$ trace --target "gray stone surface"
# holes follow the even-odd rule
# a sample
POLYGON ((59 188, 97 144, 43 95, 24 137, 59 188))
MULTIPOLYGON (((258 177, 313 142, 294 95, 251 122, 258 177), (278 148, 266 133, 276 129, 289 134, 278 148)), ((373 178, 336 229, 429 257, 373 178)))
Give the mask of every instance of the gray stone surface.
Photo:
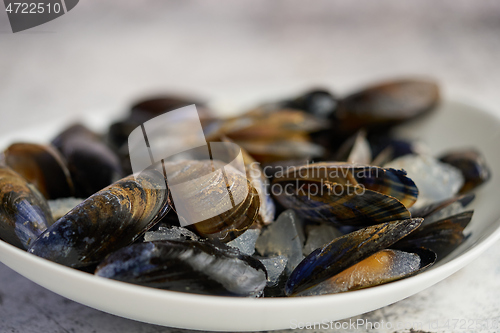
MULTIPOLYGON (((77 119, 79 115, 98 110, 120 111, 134 99, 143 95, 169 90, 195 92, 208 99, 220 100, 218 104, 230 110, 232 97, 242 98, 252 93, 269 99, 278 94, 294 93, 312 85, 324 85, 342 94, 371 80, 406 74, 432 75, 440 80, 445 96, 455 96, 498 111, 500 78, 500 3, 495 1, 452 0, 436 2, 431 0, 413 1, 282 1, 249 0, 237 1, 98 1, 84 0, 65 16, 23 33, 12 34, 4 11, 0 11, 0 133, 61 118, 77 119)), ((448 320, 500 319, 500 244, 497 243, 477 260, 442 282, 401 302, 355 318, 374 321, 444 323, 448 320)), ((187 332, 140 323, 113 316, 70 301, 38 286, 0 264, 0 332, 99 332, 120 333, 187 332)), ((422 329, 431 332, 453 331, 465 333, 469 330, 435 328, 429 324, 422 329)), ((380 329, 367 332, 392 332, 396 329, 380 329)), ((324 332, 318 329, 297 332, 324 332)))

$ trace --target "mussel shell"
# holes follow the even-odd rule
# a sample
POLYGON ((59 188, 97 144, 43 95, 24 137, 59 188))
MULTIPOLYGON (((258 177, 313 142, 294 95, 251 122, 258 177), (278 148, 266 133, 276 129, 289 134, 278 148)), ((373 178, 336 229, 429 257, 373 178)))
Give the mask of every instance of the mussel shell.
POLYGON ((406 176, 406 172, 402 170, 386 169, 374 166, 359 166, 346 163, 330 162, 322 162, 290 169, 283 177, 275 178, 273 182, 279 182, 285 180, 292 180, 297 179, 306 180, 327 181, 334 184, 353 186, 360 185, 369 190, 378 192, 392 197, 398 200, 407 208, 411 207, 416 201, 418 197, 418 190, 413 180, 406 176))
POLYGON ((471 149, 472 150, 463 150, 450 152, 440 157, 440 161, 452 165, 461 171, 464 177, 465 182, 459 192, 462 194, 468 193, 487 181, 491 178, 491 172, 483 156, 475 150, 471 149))
POLYGON ((311 296, 336 293, 362 289, 388 283, 408 277, 417 274, 430 267, 436 261, 436 254, 430 250, 421 248, 419 249, 404 251, 400 250, 386 249, 379 251, 336 275, 298 294, 297 296, 311 296))
POLYGON ((314 221, 329 221, 337 224, 361 227, 401 219, 409 219, 411 215, 404 205, 396 199, 387 195, 357 186, 342 185, 313 180, 291 180, 277 182, 284 190, 276 194, 277 188, 273 186, 272 192, 280 203, 285 207, 294 210, 304 218, 314 221))
POLYGON ((9 243, 22 249, 28 249, 31 243, 53 223, 53 219, 50 210, 46 201, 39 191, 18 174, 8 167, 0 167, 0 238, 9 243))
POLYGON ((247 179, 245 174, 225 163, 217 160, 186 160, 182 161, 165 163, 169 185, 172 190, 173 199, 182 225, 192 225, 196 232, 202 236, 211 239, 216 239, 223 242, 227 242, 239 236, 252 225, 257 218, 260 206, 260 199, 256 190, 247 179))
POLYGON ((409 235, 393 245, 392 248, 401 249, 422 247, 434 251, 437 256, 437 260, 441 260, 462 244, 466 237, 463 233, 464 229, 472 219, 473 211, 467 211, 427 225, 423 225, 413 233, 409 235))
POLYGON ((282 105, 287 108, 298 109, 303 110, 310 114, 323 119, 328 119, 336 110, 338 103, 337 98, 328 91, 324 89, 313 89, 299 96, 294 99, 283 102, 282 105))
POLYGON ((104 144, 97 135, 82 125, 75 125, 70 127, 58 135, 51 143, 57 147, 67 161, 68 168, 75 185, 75 196, 85 198, 93 194, 123 177, 124 174, 117 154, 104 144))
POLYGON ((47 200, 74 196, 74 189, 70 174, 65 162, 59 152, 50 145, 44 145, 29 143, 14 143, 4 151, 5 163, 37 188, 47 200))
POLYGON ((430 81, 406 79, 402 79, 384 83, 373 85, 346 97, 339 102, 338 108, 334 114, 334 132, 340 134, 349 135, 364 127, 370 129, 378 129, 394 125, 410 120, 431 110, 438 104, 439 98, 439 89, 436 83, 430 81))
POLYGON ((366 131, 360 129, 360 131, 345 141, 335 154, 334 160, 339 161, 343 161, 354 164, 370 165, 372 161, 372 154, 370 145, 366 138, 366 131))
POLYGON ((309 255, 297 266, 288 279, 285 289, 285 293, 289 296, 305 290, 341 272, 347 268, 383 249, 387 248, 419 227, 424 219, 418 218, 389 222, 367 227, 335 239, 325 246, 314 251, 309 255))
POLYGON ((259 296, 266 285, 267 274, 265 268, 258 260, 223 246, 216 246, 207 242, 183 241, 152 241, 154 242, 138 243, 121 249, 111 254, 97 267, 95 274, 99 276, 150 287, 167 289, 177 291, 225 296, 259 296))
POLYGON ((29 252, 52 261, 71 267, 81 267, 100 262, 106 255, 133 242, 163 217, 170 210, 168 192, 165 188, 165 181, 163 175, 154 170, 146 170, 136 177, 129 176, 107 187, 88 198, 57 221, 40 236, 29 248, 29 252))
POLYGON ((415 209, 411 211, 413 217, 419 217, 426 218, 457 202, 463 207, 468 206, 475 198, 475 194, 468 194, 459 196, 446 200, 436 203, 425 206, 418 209, 415 209))

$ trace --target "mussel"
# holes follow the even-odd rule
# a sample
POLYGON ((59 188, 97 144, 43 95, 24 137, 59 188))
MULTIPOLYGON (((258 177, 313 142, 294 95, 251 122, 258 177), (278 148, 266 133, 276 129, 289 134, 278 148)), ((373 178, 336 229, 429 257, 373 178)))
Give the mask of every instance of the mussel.
POLYGON ((83 267, 99 262, 108 254, 135 241, 166 214, 170 208, 168 192, 166 188, 164 176, 155 170, 149 169, 136 176, 131 175, 107 187, 88 198, 57 221, 33 242, 29 249, 30 253, 70 267, 83 267))
POLYGON ((33 241, 49 227, 53 222, 51 213, 46 201, 39 191, 18 174, 11 169, 7 167, 0 166, 0 238, 9 243, 22 249, 27 249, 33 241))
POLYGON ((267 276, 265 268, 258 260, 223 245, 215 245, 208 242, 184 241, 168 241, 164 240, 134 244, 111 254, 97 267, 95 274, 99 276, 146 286, 193 293, 209 294, 223 296, 260 296, 266 284, 267 276))
POLYGON ((70 173, 63 158, 59 152, 50 145, 45 145, 30 143, 14 143, 7 148, 4 152, 5 163, 37 188, 47 200, 61 198, 70 197, 74 195, 74 188, 70 173))
POLYGON ((387 248, 419 227, 424 219, 418 218, 397 221, 393 221, 364 228, 335 239, 325 246, 314 251, 310 254, 297 266, 288 279, 285 288, 286 295, 290 296, 299 293, 332 277, 364 259, 379 251, 387 248))
POLYGON ((465 181, 459 192, 461 194, 468 193, 487 181, 491 178, 491 172, 483 156, 477 151, 473 149, 467 150, 460 150, 448 152, 440 157, 440 161, 452 165, 461 171, 465 181))
POLYGON ((109 148, 105 145, 97 135, 81 124, 77 124, 70 127, 65 130, 53 139, 52 143, 62 154, 66 160, 72 178, 75 186, 75 197, 86 198, 123 177, 124 174, 118 156, 109 148))
POLYGON ((171 191, 176 210, 179 215, 180 223, 184 226, 188 225, 193 227, 197 233, 204 237, 221 241, 227 242, 239 236, 252 225, 258 216, 260 204, 259 196, 256 190, 247 179, 245 174, 230 165, 217 160, 185 160, 177 162, 165 162, 169 187, 171 191))
POLYGON ((379 251, 369 257, 346 269, 340 273, 298 294, 297 296, 311 296, 343 292, 361 289, 383 284, 414 275, 430 267, 436 260, 436 255, 433 251, 421 248, 408 251, 389 249, 379 251))
POLYGON ((358 226, 366 226, 394 220, 411 218, 408 208, 417 200, 418 190, 412 180, 407 177, 403 171, 366 166, 355 166, 339 163, 319 163, 292 169, 280 177, 276 176, 273 182, 272 193, 283 206, 295 210, 305 218, 315 221, 329 221, 340 224, 358 226))
POLYGON ((413 233, 400 240, 400 241, 394 244, 393 248, 409 248, 422 247, 434 251, 437 256, 437 260, 441 260, 462 244, 466 237, 462 232, 472 219, 473 211, 468 211, 425 225, 423 225, 413 233))
POLYGON ((336 135, 350 135, 363 128, 380 130, 415 118, 435 108, 439 101, 439 89, 436 83, 431 81, 410 79, 400 79, 392 81, 374 85, 361 90, 346 97, 340 100, 337 110, 333 114, 333 130, 336 135))

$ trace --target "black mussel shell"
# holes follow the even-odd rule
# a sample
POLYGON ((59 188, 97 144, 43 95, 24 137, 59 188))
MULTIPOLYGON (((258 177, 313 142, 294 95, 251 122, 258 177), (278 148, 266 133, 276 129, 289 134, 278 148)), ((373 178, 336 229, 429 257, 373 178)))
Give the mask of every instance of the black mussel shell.
POLYGON ((351 135, 361 128, 374 129, 381 129, 410 120, 431 110, 439 103, 439 89, 436 83, 429 81, 409 79, 402 79, 371 86, 346 97, 340 101, 337 111, 334 114, 334 131, 339 135, 351 135))
POLYGON ((426 218, 443 209, 454 203, 459 203, 463 207, 467 207, 475 198, 475 194, 466 194, 468 195, 463 195, 455 197, 450 199, 435 203, 422 207, 418 209, 412 210, 412 217, 419 217, 426 218))
POLYGON ((440 157, 440 160, 457 168, 462 172, 465 182, 459 192, 462 194, 468 193, 487 181, 491 178, 491 172, 483 156, 475 150, 463 150, 450 152, 440 157))
POLYGON ((335 111, 337 107, 338 102, 336 97, 332 95, 329 91, 321 89, 315 89, 305 93, 294 99, 286 101, 282 103, 285 108, 290 108, 303 110, 317 117, 326 119, 330 117, 335 111))
POLYGON ((332 277, 298 294, 297 296, 311 296, 327 294, 331 294, 355 290, 371 287, 387 283, 415 275, 432 266, 436 259, 436 254, 430 250, 421 248, 417 249, 409 249, 404 251, 400 250, 388 249, 381 250, 332 277))
POLYGON ((400 249, 421 247, 429 249, 435 252, 437 256, 437 260, 441 260, 462 244, 466 237, 463 233, 464 229, 472 219, 473 211, 467 211, 427 225, 422 226, 414 232, 393 245, 392 247, 400 249))
POLYGON ((111 254, 97 267, 95 274, 99 276, 145 286, 192 293, 209 294, 223 296, 260 296, 266 284, 267 274, 264 267, 258 260, 240 253, 222 245, 215 245, 208 242, 182 241, 169 241, 165 240, 134 244, 111 254))
POLYGON ((170 209, 168 192, 163 175, 154 170, 146 170, 136 177, 129 176, 111 185, 91 196, 58 220, 31 244, 29 252, 52 261, 71 267, 82 267, 99 262, 108 254, 135 241, 146 231, 161 219, 170 209))
POLYGON ((25 179, 8 167, 4 167, 0 166, 0 238, 9 243, 22 249, 27 249, 33 241, 49 227, 53 223, 53 219, 50 210, 46 201, 39 191, 32 185, 27 183, 25 179))
POLYGON ((418 218, 389 222, 367 227, 335 239, 325 246, 314 251, 301 262, 290 275, 285 288, 285 293, 289 296, 298 293, 311 287, 341 272, 347 268, 368 257, 378 251, 387 248, 419 227, 424 219, 418 218))
POLYGON ((14 143, 4 151, 5 163, 37 188, 47 200, 74 196, 74 188, 69 171, 63 158, 59 152, 50 145, 43 145, 31 143, 14 143))
POLYGON ((124 173, 121 166, 121 163, 116 153, 106 146, 97 135, 82 125, 75 125, 70 127, 57 136, 52 142, 59 150, 66 159, 68 167, 75 186, 75 196, 85 198, 93 194, 123 177, 124 173))

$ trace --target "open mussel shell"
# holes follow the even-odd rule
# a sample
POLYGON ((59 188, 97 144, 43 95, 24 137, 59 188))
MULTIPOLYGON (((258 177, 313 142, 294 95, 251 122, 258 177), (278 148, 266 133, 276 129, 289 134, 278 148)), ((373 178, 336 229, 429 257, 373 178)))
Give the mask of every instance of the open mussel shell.
POLYGON ((182 241, 168 241, 164 240, 134 244, 109 255, 96 269, 95 274, 103 277, 150 287, 193 293, 209 294, 221 296, 260 296, 266 284, 267 276, 265 268, 257 259, 239 253, 239 251, 222 246, 216 246, 208 242, 182 241))
POLYGON ((374 129, 381 129, 410 120, 431 110, 439 103, 439 89, 436 83, 431 81, 408 79, 401 79, 368 87, 344 98, 340 101, 337 109, 333 115, 333 121, 334 131, 338 135, 351 135, 361 128, 374 129))
POLYGON ((0 238, 9 243, 22 249, 28 249, 31 243, 53 223, 53 219, 50 210, 46 201, 39 191, 32 185, 28 183, 25 179, 8 167, 0 166, 0 238))
POLYGON ((346 163, 328 162, 323 162, 292 168, 281 177, 275 177, 274 182, 278 182, 288 180, 306 180, 327 181, 333 184, 338 184, 344 186, 356 186, 361 185, 366 189, 390 196, 398 200, 407 208, 411 207, 417 200, 419 191, 412 179, 406 176, 406 171, 398 170, 373 166, 359 166, 346 163))
POLYGON ((462 150, 450 152, 440 157, 440 161, 452 165, 461 171, 465 180, 464 184, 460 190, 459 193, 463 194, 468 193, 487 181, 491 178, 491 172, 483 156, 475 150, 471 149, 472 150, 462 150))
POLYGON ((367 227, 335 239, 325 246, 314 251, 309 255, 297 266, 288 279, 285 288, 286 295, 290 296, 296 294, 322 282, 341 272, 362 260, 383 249, 387 248, 419 227, 424 219, 418 218, 389 222, 367 227))
POLYGON ((431 250, 435 252, 437 256, 437 260, 441 260, 462 244, 466 237, 463 232, 465 228, 472 219, 473 211, 467 211, 432 223, 427 225, 423 225, 413 233, 409 235, 393 245, 393 248, 399 249, 423 247, 431 250))
POLYGON ((165 215, 170 208, 168 192, 166 188, 164 176, 154 170, 147 170, 136 176, 131 175, 107 187, 88 198, 57 221, 30 245, 29 252, 52 261, 71 267, 84 267, 99 262, 108 254, 135 241, 165 215))
POLYGON ((176 209, 182 226, 191 225, 197 233, 206 238, 227 242, 239 236, 253 224, 259 215, 260 201, 257 191, 251 184, 244 173, 229 164, 216 160, 185 160, 176 162, 165 162, 167 173, 168 183, 171 190, 176 209))
POLYGON ((56 149, 49 145, 43 145, 31 143, 14 143, 7 148, 4 152, 5 163, 37 188, 47 200, 70 197, 74 195, 74 188, 70 173, 62 156, 56 149))
POLYGON ((431 266, 436 261, 436 254, 430 250, 421 248, 407 251, 389 249, 385 249, 377 252, 350 267, 338 274, 296 295, 299 296, 314 296, 318 295, 339 293, 371 287, 387 283, 408 277, 419 273, 431 266))
POLYGON ((111 149, 104 144, 97 135, 82 125, 73 125, 58 135, 51 143, 62 153, 66 161, 75 186, 75 196, 85 198, 93 194, 123 177, 123 172, 119 158, 111 149))

